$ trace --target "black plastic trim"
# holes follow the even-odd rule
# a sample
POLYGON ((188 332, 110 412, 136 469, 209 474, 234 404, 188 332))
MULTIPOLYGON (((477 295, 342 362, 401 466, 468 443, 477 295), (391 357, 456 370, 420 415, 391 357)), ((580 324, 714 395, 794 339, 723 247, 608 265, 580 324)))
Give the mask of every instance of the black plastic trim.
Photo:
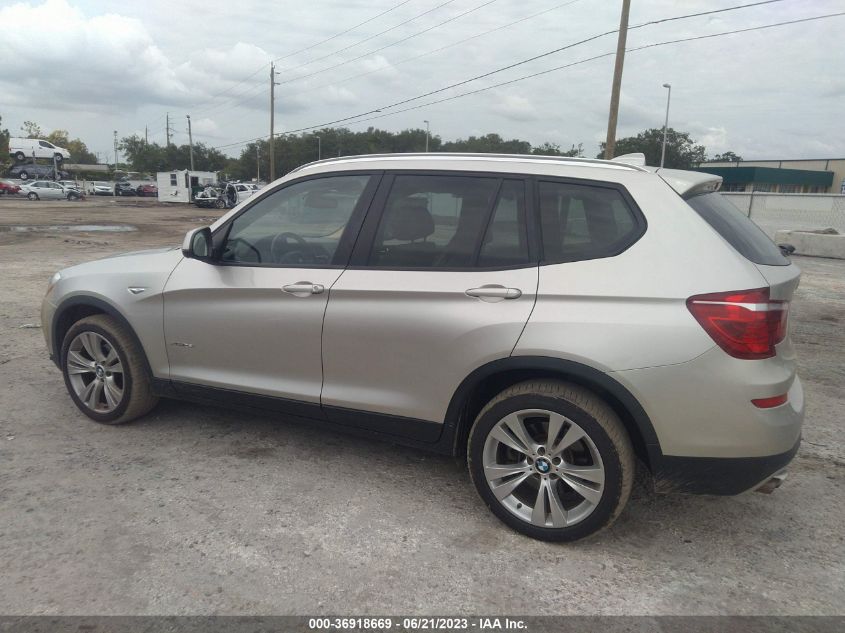
POLYGON ((256 410, 275 413, 329 424, 336 427, 361 432, 367 436, 441 452, 448 452, 448 445, 440 448, 438 442, 443 433, 444 425, 440 423, 379 413, 327 406, 322 406, 318 403, 302 401, 186 382, 155 379, 152 384, 157 395, 206 404, 220 405, 237 410, 256 410))
POLYGON ((572 361, 550 357, 532 356, 512 356, 491 362, 478 368, 465 378, 455 392, 448 407, 446 417, 446 431, 452 435, 455 445, 451 451, 456 455, 459 451, 457 444, 458 440, 466 436, 467 425, 471 425, 474 420, 464 420, 461 415, 473 393, 483 381, 497 374, 515 370, 530 371, 543 371, 570 376, 586 386, 593 386, 609 393, 625 408, 632 418, 643 440, 651 464, 653 468, 660 464, 662 453, 657 435, 649 417, 636 398, 622 385, 606 373, 583 364, 572 361))
POLYGON ((76 295, 66 299, 58 305, 53 315, 51 326, 51 334, 54 352, 51 358, 60 370, 62 360, 61 356, 62 342, 59 337, 58 324, 66 311, 74 307, 83 306, 95 308, 119 321, 127 330, 143 354, 143 362, 148 375, 152 378, 153 374, 143 346, 133 328, 124 315, 112 305, 100 299, 85 295, 76 295))
POLYGON ((654 474, 656 492, 716 495, 735 495, 749 490, 753 487, 766 481, 770 477, 788 465, 796 454, 801 442, 800 438, 795 445, 786 452, 770 456, 739 458, 688 457, 664 455, 659 468, 654 474))

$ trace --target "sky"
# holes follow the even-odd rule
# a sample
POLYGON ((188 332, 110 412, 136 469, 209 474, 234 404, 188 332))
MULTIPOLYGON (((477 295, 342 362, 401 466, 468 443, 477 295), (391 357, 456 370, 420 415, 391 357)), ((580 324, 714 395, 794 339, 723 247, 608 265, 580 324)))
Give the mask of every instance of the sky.
MULTIPOLYGON (((187 143, 187 115, 191 115, 194 138, 236 157, 246 141, 269 133, 269 63, 276 59, 276 132, 292 131, 370 112, 341 124, 354 130, 424 128, 428 119, 432 134, 448 140, 493 132, 537 144, 548 141, 566 148, 581 143, 587 156, 594 156, 605 138, 614 55, 581 61, 616 51, 615 33, 393 108, 386 107, 618 28, 622 0, 242 0, 223 4, 208 0, 146 0, 130 3, 95 0, 0 1, 0 114, 3 126, 15 136, 25 120, 37 122, 45 132, 61 128, 86 142, 104 161, 111 160, 114 130, 121 137, 148 132, 150 141, 165 142, 166 113, 170 113, 174 143, 187 143), (577 62, 581 63, 471 95, 435 104, 423 104, 577 62)), ((783 0, 759 6, 633 28, 628 33, 617 137, 664 125, 667 94, 664 83, 672 84, 669 124, 707 147, 708 156, 730 150, 748 159, 843 157, 845 153, 845 55, 842 50, 845 16, 631 51, 645 45, 845 11, 845 0, 783 0)), ((630 27, 655 20, 750 3, 756 0, 632 0, 630 27)))

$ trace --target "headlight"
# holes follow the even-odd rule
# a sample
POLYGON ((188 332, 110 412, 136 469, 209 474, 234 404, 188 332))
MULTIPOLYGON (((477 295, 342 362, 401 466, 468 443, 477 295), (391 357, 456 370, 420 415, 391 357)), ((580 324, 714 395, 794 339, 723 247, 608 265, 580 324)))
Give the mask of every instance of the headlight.
POLYGON ((48 284, 47 291, 48 295, 52 290, 56 284, 62 277, 60 272, 56 272, 51 278, 48 284))

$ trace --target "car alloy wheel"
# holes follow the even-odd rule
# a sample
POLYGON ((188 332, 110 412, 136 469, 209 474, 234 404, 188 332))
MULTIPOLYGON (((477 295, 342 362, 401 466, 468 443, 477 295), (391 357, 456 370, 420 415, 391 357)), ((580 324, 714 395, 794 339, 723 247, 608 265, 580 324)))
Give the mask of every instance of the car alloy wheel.
POLYGON ((79 334, 71 341, 65 360, 68 377, 75 394, 84 405, 96 413, 111 413, 119 406, 124 396, 124 370, 114 345, 105 337, 98 333, 87 331, 79 334))
POLYGON ((26 179, 27 181, 29 176, 27 171, 21 171, 19 175, 20 179, 25 181, 26 179))
POLYGON ((539 527, 561 528, 577 524, 591 514, 601 499, 604 489, 605 471, 598 449, 592 440, 578 424, 561 414, 551 411, 536 409, 526 409, 507 415, 490 431, 485 442, 483 454, 484 473, 491 490, 502 506, 519 518, 539 527))
POLYGON ((29 200, 34 201, 39 199, 38 195, 36 193, 32 192, 30 192, 27 196, 29 200))

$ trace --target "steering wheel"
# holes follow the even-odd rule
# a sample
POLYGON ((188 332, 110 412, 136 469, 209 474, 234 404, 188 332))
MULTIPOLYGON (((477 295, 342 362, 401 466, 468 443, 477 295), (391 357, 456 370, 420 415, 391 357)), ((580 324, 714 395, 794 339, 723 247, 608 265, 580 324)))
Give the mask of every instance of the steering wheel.
POLYGON ((275 262, 279 264, 297 264, 312 263, 316 262, 316 256, 312 246, 305 241, 301 236, 291 232, 283 232, 276 235, 271 242, 270 249, 271 254, 275 262), (289 239, 298 244, 299 248, 287 252, 280 255, 277 249, 283 244, 287 244, 289 239))

